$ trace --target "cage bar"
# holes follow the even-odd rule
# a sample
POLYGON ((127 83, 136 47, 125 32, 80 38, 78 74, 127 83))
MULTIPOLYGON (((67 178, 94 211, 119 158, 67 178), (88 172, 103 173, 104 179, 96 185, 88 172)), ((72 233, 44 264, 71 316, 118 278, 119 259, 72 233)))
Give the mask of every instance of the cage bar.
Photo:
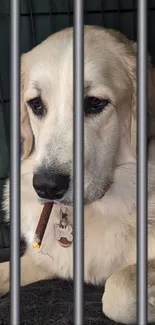
POLYGON ((147 277, 147 190, 148 192, 147 175, 148 171, 147 170, 147 0, 138 0, 138 36, 137 71, 137 139, 137 321, 138 325, 143 325, 147 324, 147 311, 148 298, 147 290, 148 292, 147 277))
POLYGON ((20 324, 20 53, 19 49, 20 35, 20 0, 12 0, 11 3, 11 70, 11 135, 11 159, 10 168, 11 172, 10 179, 10 201, 11 243, 10 273, 10 290, 11 294, 10 297, 11 301, 10 310, 10 316, 11 324, 20 324))
POLYGON ((83 169, 84 161, 84 111, 83 107, 84 103, 84 29, 83 25, 84 21, 84 13, 83 0, 74 0, 74 38, 73 42, 74 44, 73 48, 74 56, 73 55, 74 63, 74 70, 73 68, 74 76, 74 123, 73 128, 74 134, 73 157, 74 162, 73 166, 74 176, 74 188, 73 192, 74 206, 74 325, 83 325, 84 323, 84 278, 84 173, 83 169))

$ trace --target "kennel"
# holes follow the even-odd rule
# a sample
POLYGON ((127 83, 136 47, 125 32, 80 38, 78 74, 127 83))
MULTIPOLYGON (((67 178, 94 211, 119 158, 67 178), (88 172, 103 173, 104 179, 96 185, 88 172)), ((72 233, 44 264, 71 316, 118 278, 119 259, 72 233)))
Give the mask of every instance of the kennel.
MULTIPOLYGON (((56 1, 26 0, 21 1, 21 12, 20 16, 21 22, 21 53, 29 51, 32 47, 38 44, 52 33, 66 27, 73 25, 73 1, 65 0, 56 1)), ((9 170, 9 152, 10 148, 9 137, 10 121, 9 123, 10 109, 10 89, 9 85, 10 79, 9 75, 10 69, 9 63, 10 41, 9 31, 10 19, 10 8, 9 1, 3 0, 0 5, 1 40, 0 67, 0 131, 1 145, 0 168, 0 181, 1 189, 9 170)), ((136 40, 137 18, 137 1, 131 0, 106 0, 96 1, 84 0, 84 20, 85 24, 98 25, 104 26, 107 28, 113 28, 119 30, 131 39, 136 40)), ((155 15, 155 2, 152 0, 148 0, 148 50, 152 57, 154 64, 155 62, 155 37, 154 33, 155 15)), ((5 244, 5 245, 9 247, 9 243, 5 244)))

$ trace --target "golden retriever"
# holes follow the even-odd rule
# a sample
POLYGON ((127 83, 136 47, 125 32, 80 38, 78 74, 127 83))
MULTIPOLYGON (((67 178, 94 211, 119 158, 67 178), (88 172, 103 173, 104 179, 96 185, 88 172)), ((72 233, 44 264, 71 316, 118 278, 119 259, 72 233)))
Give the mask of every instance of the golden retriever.
MULTIPOLYGON (((136 45, 118 32, 97 27, 85 26, 84 34, 85 40, 84 96, 85 150, 84 172, 85 230, 85 281, 97 284, 105 284, 105 291, 103 295, 103 312, 111 319, 124 323, 136 323, 136 45)), ((56 239, 54 231, 55 225, 59 223, 61 218, 60 207, 67 210, 66 224, 72 225, 72 201, 73 177, 72 158, 73 136, 73 28, 68 28, 53 35, 29 52, 22 56, 21 69, 21 130, 23 141, 23 147, 21 169, 21 233, 24 237, 28 246, 27 252, 21 260, 22 274, 22 285, 41 279, 50 278, 57 276, 64 278, 73 278, 73 244, 66 248, 62 247, 56 239), (52 201, 56 203, 53 209, 40 250, 33 249, 32 244, 35 231, 45 201, 52 201)), ((148 59, 148 167, 149 171, 148 202, 148 306, 149 322, 155 322, 155 172, 155 79, 152 65, 148 59)), ((0 283, 2 292, 8 290, 8 263, 0 264, 1 272, 0 283)), ((6 184, 4 206, 7 213, 6 219, 9 219, 9 183, 6 184)))

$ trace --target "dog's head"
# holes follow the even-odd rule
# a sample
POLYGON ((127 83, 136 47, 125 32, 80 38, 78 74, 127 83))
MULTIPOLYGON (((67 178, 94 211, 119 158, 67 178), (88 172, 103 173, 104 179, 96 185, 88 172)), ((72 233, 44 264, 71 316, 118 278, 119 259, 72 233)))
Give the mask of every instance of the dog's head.
MULTIPOLYGON (((85 204, 101 198, 105 193, 113 179, 113 172, 116 165, 131 162, 136 157, 136 45, 117 32, 96 27, 85 26, 85 33, 84 102, 84 131, 85 151, 84 172, 85 204)), ((73 175, 73 69, 73 29, 67 29, 52 36, 28 53, 22 56, 21 73, 21 129, 23 140, 23 160, 30 155, 34 139, 36 154, 36 158, 33 181, 34 187, 39 197, 70 205, 72 204, 73 175)), ((148 111, 149 119, 149 138, 154 132, 153 99, 154 89, 151 64, 149 62, 149 107, 148 111)))

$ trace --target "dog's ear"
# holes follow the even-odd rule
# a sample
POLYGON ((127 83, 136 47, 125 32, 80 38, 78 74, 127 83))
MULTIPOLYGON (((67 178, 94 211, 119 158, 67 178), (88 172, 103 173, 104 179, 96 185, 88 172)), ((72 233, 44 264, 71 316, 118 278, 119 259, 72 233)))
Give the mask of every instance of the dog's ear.
POLYGON ((26 77, 26 54, 23 54, 21 58, 21 92, 20 107, 20 111, 21 117, 20 115, 21 131, 21 160, 23 160, 29 156, 32 150, 33 144, 33 135, 32 131, 28 114, 27 109, 24 103, 24 93, 26 77))
MULTIPOLYGON (((131 144, 133 151, 136 157, 136 137, 137 132, 136 128, 137 120, 136 122, 137 116, 137 62, 136 57, 137 51, 137 47, 135 43, 130 43, 132 44, 132 48, 129 54, 125 56, 124 60, 126 69, 130 79, 132 87, 132 91, 131 110, 131 144)), ((150 141, 152 137, 155 137, 155 71, 151 63, 150 57, 148 57, 148 106, 147 110, 148 120, 148 142, 150 141)))

